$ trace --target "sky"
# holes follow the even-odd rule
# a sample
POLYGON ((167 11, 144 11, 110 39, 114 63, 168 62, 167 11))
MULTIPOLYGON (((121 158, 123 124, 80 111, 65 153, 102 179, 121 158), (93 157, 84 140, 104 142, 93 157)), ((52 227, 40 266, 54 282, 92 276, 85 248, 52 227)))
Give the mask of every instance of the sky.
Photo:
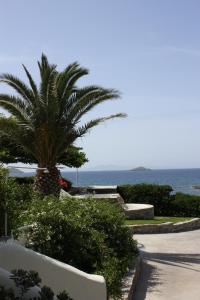
MULTIPOLYGON (((121 92, 121 100, 105 102, 84 117, 84 121, 119 112, 128 113, 127 119, 117 119, 95 128, 85 137, 77 141, 77 145, 83 148, 90 162, 83 169, 128 169, 140 166, 156 169, 167 168, 200 168, 200 16, 200 0, 170 0, 166 1, 156 0, 54 0, 17 0, 0 0, 0 73, 9 72, 25 80, 21 64, 25 64, 39 83, 39 78, 37 62, 43 51, 52 63, 56 63, 60 71, 73 61, 77 61, 83 66, 89 68, 90 74, 79 82, 80 86, 95 84, 117 89, 121 92)), ((4 86, 0 86, 0 92, 8 91, 4 86)))

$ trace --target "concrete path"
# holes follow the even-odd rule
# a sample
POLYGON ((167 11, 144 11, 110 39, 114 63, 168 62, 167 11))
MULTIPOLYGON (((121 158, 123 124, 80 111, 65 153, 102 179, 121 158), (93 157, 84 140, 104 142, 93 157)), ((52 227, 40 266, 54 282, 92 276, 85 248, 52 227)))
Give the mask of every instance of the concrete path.
POLYGON ((134 237, 137 239, 144 258, 142 269, 142 273, 134 295, 133 300, 200 300, 200 230, 199 230, 189 232, 168 234, 144 235, 135 235, 134 237))

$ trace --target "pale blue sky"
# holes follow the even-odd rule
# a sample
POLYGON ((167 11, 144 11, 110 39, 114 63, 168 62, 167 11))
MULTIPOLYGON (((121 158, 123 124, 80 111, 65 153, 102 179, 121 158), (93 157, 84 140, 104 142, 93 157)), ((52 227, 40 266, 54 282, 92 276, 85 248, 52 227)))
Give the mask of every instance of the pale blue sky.
MULTIPOLYGON (((152 168, 173 168, 200 167, 200 12, 200 2, 196 0, 169 0, 165 1, 157 0, 58 0, 30 0, 1 0, 0 21, 0 72, 10 72, 25 79, 20 63, 24 63, 38 80, 37 60, 43 51, 61 69, 71 62, 76 60, 90 69, 90 75, 79 83, 83 85, 93 83, 118 89, 122 95, 121 101, 104 103, 87 116, 86 119, 107 115, 116 112, 128 112, 128 118, 109 122, 95 129, 78 143, 86 152, 90 161, 86 168, 91 168, 101 165, 115 165, 123 168, 141 165, 152 168)), ((2 92, 6 88, 0 86, 2 92)))

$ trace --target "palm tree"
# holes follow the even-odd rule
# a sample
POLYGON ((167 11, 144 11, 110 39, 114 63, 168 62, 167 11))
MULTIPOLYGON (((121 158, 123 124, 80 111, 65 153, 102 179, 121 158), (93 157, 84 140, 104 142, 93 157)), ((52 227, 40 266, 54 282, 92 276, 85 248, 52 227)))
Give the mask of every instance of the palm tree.
POLYGON ((58 194, 60 190, 58 182, 60 174, 56 165, 60 158, 66 150, 76 139, 85 135, 93 127, 107 120, 119 117, 125 117, 125 114, 120 113, 101 118, 94 119, 81 126, 79 123, 82 117, 88 112, 99 104, 105 101, 119 98, 119 94, 117 90, 103 88, 99 86, 89 86, 81 88, 76 87, 77 81, 83 76, 88 74, 88 70, 82 67, 76 62, 69 65, 61 72, 57 71, 57 66, 49 63, 46 56, 42 54, 41 60, 38 64, 40 73, 41 81, 39 86, 37 86, 27 68, 23 65, 26 74, 28 79, 29 86, 18 78, 10 74, 2 74, 0 77, 0 82, 5 83, 16 91, 14 95, 0 94, 0 106, 8 111, 13 117, 13 122, 6 122, 6 119, 0 121, 0 131, 7 135, 28 153, 30 153, 38 163, 38 167, 35 182, 35 189, 44 194, 58 194))

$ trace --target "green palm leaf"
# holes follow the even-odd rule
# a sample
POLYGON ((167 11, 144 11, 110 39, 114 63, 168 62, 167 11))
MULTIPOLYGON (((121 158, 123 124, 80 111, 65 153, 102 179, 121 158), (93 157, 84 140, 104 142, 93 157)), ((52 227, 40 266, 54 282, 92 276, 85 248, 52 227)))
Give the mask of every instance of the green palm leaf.
POLYGON ((10 96, 6 94, 0 94, 0 106, 7 110, 8 111, 13 115, 14 115, 22 122, 29 123, 29 117, 30 111, 28 106, 26 105, 25 104, 22 99, 19 98, 14 96, 10 96))
POLYGON ((10 74, 2 74, 0 77, 0 82, 1 82, 5 83, 11 87, 26 101, 30 104, 34 101, 34 97, 32 92, 30 88, 24 83, 21 80, 14 76, 10 74))
POLYGON ((123 113, 119 113, 117 114, 111 115, 107 117, 98 118, 90 121, 84 125, 80 127, 76 130, 76 135, 77 139, 79 137, 83 137, 89 130, 98 125, 105 122, 106 121, 116 118, 125 118, 127 115, 123 113))
POLYGON ((38 98, 38 91, 37 86, 32 77, 30 73, 25 66, 26 65, 22 65, 25 71, 29 81, 31 87, 33 92, 36 99, 38 98))

